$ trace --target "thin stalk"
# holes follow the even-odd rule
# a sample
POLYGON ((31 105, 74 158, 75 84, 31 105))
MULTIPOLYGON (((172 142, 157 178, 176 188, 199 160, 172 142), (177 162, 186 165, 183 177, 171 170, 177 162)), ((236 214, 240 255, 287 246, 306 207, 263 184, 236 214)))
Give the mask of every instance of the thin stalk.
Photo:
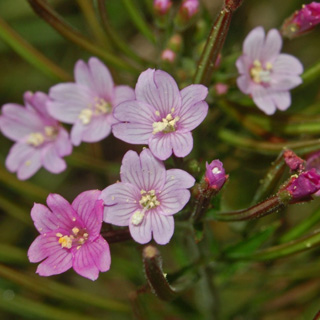
POLYGON ((103 29, 100 25, 97 19, 95 11, 93 5, 93 0, 77 0, 79 6, 95 38, 100 45, 104 47, 108 50, 111 51, 111 44, 110 40, 105 33, 103 29))
POLYGON ((48 3, 43 0, 28 0, 28 1, 35 12, 37 14, 49 24, 58 32, 64 37, 69 40, 91 53, 101 58, 115 67, 125 70, 133 74, 137 74, 138 70, 119 58, 99 47, 81 34, 78 30, 75 29, 64 20, 48 3))
POLYGON ((26 41, 15 31, 0 17, 0 38, 4 41, 18 54, 29 63, 42 72, 55 80, 70 81, 72 80, 72 76, 70 75, 36 49, 29 43, 26 41))
POLYGON ((276 155, 284 149, 290 149, 299 155, 304 154, 315 151, 320 149, 320 139, 309 140, 303 141, 294 141, 282 143, 277 143, 255 140, 245 137, 241 136, 237 133, 227 129, 222 129, 218 132, 219 138, 231 145, 249 150, 255 152, 259 153, 272 155, 276 155))
POLYGON ((155 43, 156 43, 156 41, 155 37, 146 21, 139 11, 133 0, 122 0, 126 8, 126 9, 129 14, 131 19, 137 28, 150 42, 155 43))
POLYGON ((0 243, 0 262, 11 264, 13 264, 24 265, 28 263, 26 252, 14 246, 9 245, 0 243))
POLYGON ((131 58, 138 63, 143 65, 147 62, 145 60, 135 53, 127 43, 127 41, 123 40, 120 34, 114 29, 111 26, 108 19, 107 12, 105 4, 105 0, 97 0, 98 2, 98 6, 99 12, 103 26, 106 32, 110 38, 117 47, 117 48, 123 52, 126 56, 131 58))
POLYGON ((42 295, 67 302, 73 302, 88 305, 106 310, 129 313, 129 308, 126 304, 106 298, 101 297, 94 294, 79 290, 63 284, 47 279, 41 278, 35 275, 34 276, 30 276, 24 273, 19 272, 0 264, 0 276, 22 287, 42 295))
POLYGON ((302 87, 312 82, 316 79, 320 77, 320 61, 318 62, 303 73, 302 76, 303 84, 299 87, 298 88, 302 87))
POLYGON ((225 41, 229 28, 233 12, 242 4, 242 0, 230 1, 226 0, 224 7, 220 11, 218 16, 211 30, 205 46, 199 61, 193 83, 201 83, 207 86, 210 82, 211 76, 213 72, 215 64, 219 54, 221 51, 225 41))

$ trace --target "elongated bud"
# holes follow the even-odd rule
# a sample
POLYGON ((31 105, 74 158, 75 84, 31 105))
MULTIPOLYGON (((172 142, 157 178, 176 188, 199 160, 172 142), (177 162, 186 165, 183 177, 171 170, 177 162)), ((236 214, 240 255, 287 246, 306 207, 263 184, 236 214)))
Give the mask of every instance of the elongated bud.
POLYGON ((176 26, 180 29, 184 29, 188 27, 194 20, 193 18, 196 16, 199 10, 199 0, 184 0, 181 5, 178 13, 175 20, 176 26))
POLYGON ((287 164, 291 171, 300 172, 304 171, 305 167, 304 162, 305 164, 305 161, 296 155, 293 151, 289 150, 285 150, 283 154, 285 162, 287 164))
POLYGON ((303 5, 301 10, 295 11, 290 17, 285 20, 281 29, 282 35, 286 37, 291 38, 297 37, 306 33, 314 29, 316 25, 320 23, 320 3, 316 2, 311 3, 306 5, 303 5))
POLYGON ((176 53, 170 49, 164 49, 166 50, 162 51, 161 56, 161 60, 171 64, 174 63, 176 57, 176 53))
POLYGON ((222 188, 228 177, 225 173, 222 162, 218 160, 213 160, 210 164, 206 163, 206 167, 205 180, 208 184, 209 188, 214 189, 218 191, 222 188))
POLYGON ((154 0, 154 2, 153 4, 155 13, 159 15, 163 15, 167 14, 170 9, 172 5, 172 2, 169 0, 154 0))

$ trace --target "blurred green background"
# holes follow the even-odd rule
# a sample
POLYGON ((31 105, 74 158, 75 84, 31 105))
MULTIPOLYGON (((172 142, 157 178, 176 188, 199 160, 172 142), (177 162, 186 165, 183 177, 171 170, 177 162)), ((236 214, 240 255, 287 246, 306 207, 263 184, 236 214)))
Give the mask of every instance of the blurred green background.
MULTIPOLYGON (((58 276, 43 279, 35 274, 36 266, 28 262, 27 249, 37 234, 30 217, 30 211, 34 202, 44 203, 49 192, 59 193, 71 202, 80 192, 91 189, 102 189, 117 180, 122 157, 128 149, 141 150, 141 146, 130 146, 110 136, 100 143, 80 145, 67 159, 68 169, 60 175, 54 175, 42 169, 28 181, 22 182, 5 170, 4 162, 12 143, 0 134, 0 319, 131 319, 135 317, 145 319, 213 319, 213 308, 218 305, 219 319, 254 320, 311 319, 320 308, 319 249, 270 262, 240 262, 212 261, 211 265, 213 272, 199 281, 176 300, 170 303, 161 301, 151 293, 135 296, 135 291, 146 283, 142 266, 141 246, 130 241, 111 245, 112 263, 110 272, 101 274, 96 282, 81 278, 72 270, 58 276)), ((130 63, 137 71, 130 73, 110 65, 116 83, 134 86, 139 73, 149 67, 163 68, 170 71, 182 87, 192 82, 192 78, 203 44, 222 2, 213 0, 202 1, 201 13, 193 25, 182 33, 184 46, 176 64, 168 67, 160 61, 160 55, 172 30, 162 31, 155 26, 151 0, 131 0, 156 37, 155 45, 141 34, 134 23, 124 0, 105 0, 109 20, 112 28, 136 54, 148 61, 141 64, 127 57, 114 46, 110 47, 87 14, 86 5, 92 1, 51 0, 50 4, 69 23, 104 50, 130 63)), ((199 180, 206 162, 220 157, 231 179, 222 191, 222 209, 238 209, 250 205, 254 194, 270 163, 276 158, 276 154, 267 155, 238 148, 219 138, 218 132, 226 127, 250 137, 252 133, 219 108, 219 98, 212 93, 208 99, 211 108, 210 117, 194 132, 195 148, 187 160, 197 159, 195 174, 199 180)), ((260 24, 266 29, 279 28, 285 18, 302 5, 302 1, 256 0, 244 0, 243 5, 235 12, 223 51, 221 68, 214 76, 214 81, 225 81, 230 87, 230 100, 243 102, 243 110, 247 110, 246 99, 235 87, 236 70, 233 63, 241 52, 242 42, 249 31, 260 24)), ((93 54, 65 39, 35 14, 26 0, 0 0, 0 18, 40 52, 72 77, 74 64, 79 59, 87 60, 93 54)), ((320 208, 319 199, 309 203, 292 206, 284 212, 262 219, 248 227, 240 223, 211 222, 207 225, 210 236, 208 255, 245 240, 251 236, 270 229, 270 237, 266 237, 265 247, 276 244, 280 236, 320 208)), ((24 59, 5 41, 4 30, 9 30, 0 22, 0 105, 10 102, 22 104, 23 93, 28 90, 48 92, 49 88, 62 80, 54 76, 50 76, 24 59)), ((164 272, 172 273, 196 260, 198 254, 192 233, 178 225, 173 238, 168 245, 159 248, 163 257, 164 272)), ((283 52, 293 54, 301 60, 306 69, 320 60, 319 27, 310 34, 284 43, 283 52)), ((317 117, 320 107, 320 81, 314 81, 301 91, 297 89, 293 94, 293 104, 287 114, 304 114, 317 117)), ((293 140, 319 138, 319 127, 316 132, 282 137, 293 140)), ((280 126, 272 124, 271 131, 282 135, 280 126)), ((270 120, 258 113, 265 122, 270 120)), ((316 229, 320 225, 315 223, 311 228, 316 229)), ((181 1, 174 1, 176 7, 181 1)), ((168 160, 168 167, 174 165, 168 160)), ((213 92, 213 83, 209 89, 213 92)))

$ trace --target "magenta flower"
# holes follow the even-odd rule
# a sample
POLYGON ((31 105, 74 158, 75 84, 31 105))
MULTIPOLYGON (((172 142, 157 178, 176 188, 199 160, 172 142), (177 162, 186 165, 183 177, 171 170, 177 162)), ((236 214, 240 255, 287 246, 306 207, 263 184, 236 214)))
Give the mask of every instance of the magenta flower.
POLYGON ((31 216, 37 229, 41 233, 31 245, 28 251, 28 255, 30 262, 36 263, 42 261, 39 265, 36 272, 41 276, 49 276, 62 273, 73 267, 76 272, 82 276, 95 281, 98 277, 99 271, 104 272, 109 270, 111 261, 109 246, 105 239, 100 234, 103 215, 103 201, 98 199, 101 193, 99 190, 89 190, 78 195, 71 205, 63 198, 57 194, 50 194, 47 199, 47 204, 49 209, 44 205, 35 203, 31 212, 31 216))
POLYGON ((236 63, 240 76, 237 80, 238 87, 243 93, 251 95, 255 104, 264 112, 269 115, 273 114, 278 109, 284 111, 290 106, 291 102, 290 90, 302 83, 302 79, 299 75, 303 72, 303 66, 297 58, 287 54, 280 54, 280 50, 282 46, 282 40, 279 32, 275 29, 270 30, 265 38, 263 27, 257 27, 250 32, 246 38, 243 45, 243 55, 239 57, 236 63))
POLYGON ((299 36, 308 32, 315 28, 316 25, 320 23, 320 2, 313 2, 309 4, 303 5, 301 10, 295 11, 293 15, 292 15, 284 21, 281 31, 283 35, 289 38, 293 38, 299 36))
POLYGON ((32 93, 27 91, 24 96, 25 107, 20 105, 11 103, 5 104, 2 108, 2 114, 0 117, 0 128, 3 134, 10 139, 16 142, 12 147, 6 159, 6 167, 11 172, 17 172, 18 179, 24 180, 29 178, 37 172, 42 166, 52 173, 59 173, 66 169, 66 162, 61 158, 72 153, 72 146, 70 142, 68 132, 54 119, 47 113, 47 106, 49 99, 47 95, 41 92, 32 93))
POLYGON ((311 199, 310 196, 320 190, 320 176, 314 168, 302 173, 298 176, 293 176, 293 177, 290 183, 285 189, 291 194, 292 198, 290 203, 294 203, 302 201, 306 201, 311 199))
POLYGON ((205 179, 209 186, 209 187, 218 191, 222 188, 226 181, 228 177, 225 173, 222 162, 218 160, 213 160, 210 164, 206 163, 206 168, 205 179))
POLYGON ((172 2, 169 0, 154 0, 153 4, 155 12, 158 14, 163 15, 167 13, 170 9, 172 5, 172 2))
POLYGON ((79 145, 81 141, 88 142, 96 142, 105 138, 110 134, 112 125, 115 121, 112 115, 112 110, 121 102, 134 99, 134 93, 133 89, 127 86, 115 86, 111 75, 107 67, 101 61, 96 58, 90 58, 88 64, 81 60, 76 63, 74 71, 75 83, 63 83, 56 85, 50 89, 49 95, 52 100, 49 104, 49 113, 58 120, 66 123, 73 124, 71 132, 71 140, 74 145, 79 145))
POLYGON ((166 72, 159 70, 148 69, 141 74, 135 87, 136 100, 127 101, 120 104, 114 111, 114 117, 123 123, 118 123, 113 126, 113 132, 114 136, 126 142, 133 144, 148 144, 152 154, 161 160, 169 158, 173 152, 178 157, 184 157, 190 153, 193 147, 193 140, 191 132, 196 127, 203 121, 207 114, 208 110, 208 106, 204 99, 206 98, 208 91, 206 87, 202 85, 191 85, 180 91, 174 79, 166 72))
POLYGON ((133 239, 142 244, 149 242, 153 236, 154 240, 159 244, 163 245, 169 242, 174 232, 174 222, 173 215, 181 210, 190 199, 190 191, 186 189, 191 187, 195 184, 195 179, 185 171, 178 169, 165 170, 163 163, 155 158, 149 150, 146 149, 141 152, 140 156, 135 152, 130 150, 124 155, 120 172, 121 182, 112 185, 103 190, 101 196, 105 204, 104 221, 119 226, 129 226, 130 232, 133 239))

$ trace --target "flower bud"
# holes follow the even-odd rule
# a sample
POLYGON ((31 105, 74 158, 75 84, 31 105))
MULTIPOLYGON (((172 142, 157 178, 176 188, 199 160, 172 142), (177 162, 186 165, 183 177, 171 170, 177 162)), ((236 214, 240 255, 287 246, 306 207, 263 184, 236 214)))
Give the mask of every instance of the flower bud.
POLYGON ((295 171, 300 172, 304 170, 304 165, 305 161, 296 155, 293 151, 289 150, 285 150, 283 155, 286 163, 290 169, 291 171, 295 171))
POLYGON ((206 163, 205 181, 208 183, 209 187, 218 191, 222 188, 228 177, 225 173, 222 162, 218 160, 213 160, 210 164, 206 163))
POLYGON ((302 173, 298 176, 292 176, 292 179, 289 184, 285 189, 291 194, 292 198, 290 203, 295 203, 301 201, 306 201, 311 199, 311 195, 317 192, 320 188, 320 176, 314 168, 310 170, 302 173))
POLYGON ((289 38, 293 38, 301 35, 307 32, 312 30, 316 25, 320 23, 320 3, 316 2, 311 3, 306 5, 303 5, 301 10, 295 11, 290 17, 285 20, 281 29, 282 35, 289 38))
POLYGON ((162 51, 161 56, 161 60, 169 63, 174 63, 176 57, 176 53, 170 49, 166 49, 162 51))
POLYGON ((188 27, 194 20, 193 18, 195 17, 199 10, 199 0, 184 0, 181 5, 178 13, 175 20, 176 24, 179 29, 184 29, 188 27))
POLYGON ((161 15, 165 15, 170 9, 172 5, 172 2, 169 0, 154 0, 153 7, 154 5, 154 9, 156 13, 156 14, 161 15))
POLYGON ((228 92, 229 86, 223 83, 216 83, 214 86, 215 93, 219 96, 224 95, 228 92))

